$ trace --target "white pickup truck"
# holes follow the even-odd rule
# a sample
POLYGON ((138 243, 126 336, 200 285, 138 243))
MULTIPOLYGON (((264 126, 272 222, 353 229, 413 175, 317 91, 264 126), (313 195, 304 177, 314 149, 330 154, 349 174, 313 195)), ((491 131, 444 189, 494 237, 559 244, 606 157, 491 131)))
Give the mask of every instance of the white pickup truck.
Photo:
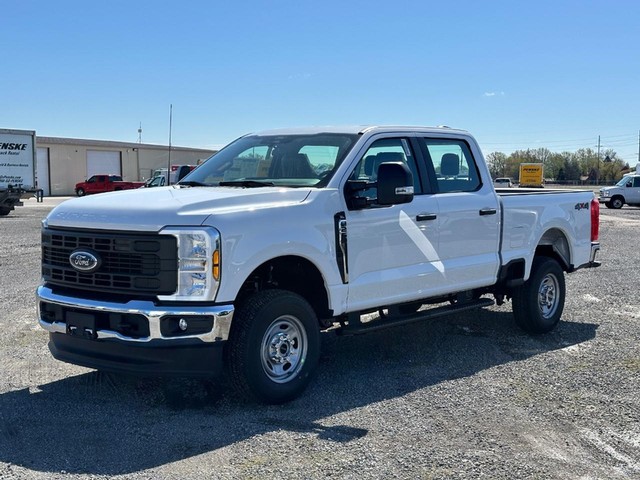
POLYGON ((42 223, 42 284, 37 291, 39 324, 50 333, 49 349, 58 360, 99 369, 155 375, 216 375, 225 371, 240 392, 263 403, 281 403, 296 397, 305 389, 318 363, 321 331, 329 329, 344 334, 361 333, 511 300, 516 323, 530 333, 551 331, 561 318, 565 297, 564 273, 598 265, 599 204, 591 191, 517 190, 497 195, 477 142, 467 132, 445 128, 399 127, 283 129, 240 137, 174 186, 112 193, 70 200, 56 207, 42 223))
POLYGON ((640 206, 640 173, 637 168, 635 174, 630 174, 624 175, 616 185, 599 189, 600 196, 598 202, 604 203, 607 208, 619 209, 626 204, 632 206, 640 206))

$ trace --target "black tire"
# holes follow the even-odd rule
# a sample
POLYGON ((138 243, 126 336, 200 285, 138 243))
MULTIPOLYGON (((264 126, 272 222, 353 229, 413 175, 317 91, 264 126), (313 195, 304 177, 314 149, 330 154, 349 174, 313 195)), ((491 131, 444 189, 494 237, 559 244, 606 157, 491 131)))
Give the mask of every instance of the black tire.
POLYGON ((8 215, 11 211, 11 208, 7 207, 0 207, 0 216, 4 216, 8 215))
POLYGON ((605 206, 610 209, 613 208, 612 204, 609 200, 609 202, 605 202, 605 206))
POLYGON ((85 191, 83 188, 79 188, 75 190, 78 197, 80 197, 84 196, 86 192, 85 191))
POLYGON ((557 325, 563 312, 566 291, 564 273, 558 262, 553 258, 541 256, 534 259, 530 278, 514 292, 512 301, 514 317, 517 325, 527 332, 536 334, 549 332, 557 325))
POLYGON ((616 196, 612 198, 610 202, 613 209, 621 209, 624 204, 624 198, 620 196, 616 196))
POLYGON ((320 337, 319 324, 314 311, 305 299, 294 293, 282 290, 266 290, 252 295, 238 307, 233 317, 232 326, 226 352, 227 373, 234 388, 245 398, 269 404, 279 404, 292 400, 301 394, 309 383, 316 369, 320 350, 320 337))

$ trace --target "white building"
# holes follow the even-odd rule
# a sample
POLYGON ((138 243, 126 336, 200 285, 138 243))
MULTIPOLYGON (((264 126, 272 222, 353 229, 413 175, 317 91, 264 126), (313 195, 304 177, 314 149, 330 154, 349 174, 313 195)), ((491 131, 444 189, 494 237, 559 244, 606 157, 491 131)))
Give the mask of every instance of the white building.
POLYGON ((95 174, 112 174, 121 175, 125 181, 141 181, 149 178, 154 170, 167 167, 171 154, 171 164, 186 164, 195 165, 211 156, 216 150, 201 149, 172 146, 170 152, 168 146, 123 142, 37 136, 37 181, 39 188, 43 189, 45 196, 54 196, 75 195, 74 185, 95 174))

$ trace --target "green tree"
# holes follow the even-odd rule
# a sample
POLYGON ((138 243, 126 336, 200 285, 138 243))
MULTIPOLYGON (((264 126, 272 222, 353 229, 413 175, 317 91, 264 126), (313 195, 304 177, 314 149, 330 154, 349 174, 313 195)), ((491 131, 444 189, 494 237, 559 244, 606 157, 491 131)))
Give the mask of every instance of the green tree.
POLYGON ((507 157, 505 153, 499 152, 493 152, 488 154, 486 158, 490 173, 493 178, 502 177, 506 177, 507 157))
POLYGON ((557 180, 565 180, 558 177, 560 177, 561 170, 563 170, 566 156, 562 153, 551 153, 547 159, 545 163, 545 178, 551 178, 557 180))
POLYGON ((584 148, 578 150, 572 154, 572 158, 577 162, 582 176, 589 176, 591 180, 595 180, 594 176, 597 171, 598 163, 598 159, 597 152, 590 148, 584 148))

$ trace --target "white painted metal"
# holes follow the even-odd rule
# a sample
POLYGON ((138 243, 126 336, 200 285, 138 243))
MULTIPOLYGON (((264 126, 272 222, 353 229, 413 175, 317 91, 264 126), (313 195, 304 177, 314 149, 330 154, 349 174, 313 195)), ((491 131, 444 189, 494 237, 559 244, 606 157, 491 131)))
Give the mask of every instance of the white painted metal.
POLYGON ((212 226, 221 233, 222 271, 216 302, 233 302, 246 279, 258 266, 275 257, 293 255, 308 259, 322 274, 329 296, 329 306, 336 314, 458 291, 473 287, 489 286, 496 282, 498 267, 514 259, 525 258, 528 276, 536 247, 546 232, 553 228, 567 236, 572 265, 579 266, 590 261, 590 210, 577 207, 593 200, 593 192, 563 192, 517 193, 501 195, 501 207, 475 139, 465 132, 443 128, 372 127, 363 130, 359 141, 338 168, 329 185, 324 188, 295 188, 267 187, 256 189, 225 187, 164 187, 116 192, 70 200, 55 208, 46 221, 49 226, 77 228, 156 232, 167 226, 212 226), (372 136, 390 132, 401 136, 426 135, 466 141, 479 165, 483 186, 479 191, 453 195, 416 195, 411 203, 383 208, 348 211, 344 196, 344 185, 372 136), (336 261, 334 214, 346 211, 347 218, 350 283, 343 283, 336 261), (437 223, 415 221, 417 213, 437 213, 437 223), (479 209, 496 208, 496 215, 479 216, 479 209))
POLYGON ((119 151, 87 150, 87 178, 97 174, 107 174, 120 175, 122 174, 121 161, 121 155, 119 151))
POLYGON ((49 164, 49 148, 38 147, 37 150, 37 187, 43 190, 43 196, 50 196, 50 187, 49 164))

